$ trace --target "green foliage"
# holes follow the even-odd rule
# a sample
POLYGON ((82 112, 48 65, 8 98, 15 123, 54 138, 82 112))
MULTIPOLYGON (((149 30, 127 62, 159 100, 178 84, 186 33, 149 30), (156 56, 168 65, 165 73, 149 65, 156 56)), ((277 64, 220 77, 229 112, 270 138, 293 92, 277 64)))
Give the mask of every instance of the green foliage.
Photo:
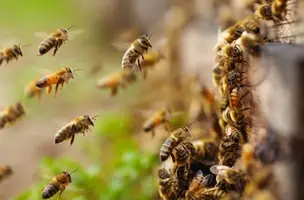
POLYGON ((132 120, 128 115, 116 113, 107 113, 99 117, 96 123, 94 136, 97 138, 91 143, 84 144, 85 149, 84 153, 90 158, 91 165, 83 166, 80 162, 66 156, 58 158, 43 158, 40 164, 40 173, 41 177, 37 184, 33 185, 30 190, 23 193, 17 200, 26 200, 41 199, 41 191, 51 178, 63 171, 71 172, 77 168, 79 170, 72 175, 72 183, 66 189, 60 200, 74 199, 79 200, 112 199, 129 200, 151 199, 154 191, 156 191, 153 187, 152 167, 158 160, 156 156, 140 151, 131 137, 132 129, 131 131, 132 120), (105 142, 109 144, 109 148, 102 148, 105 142))

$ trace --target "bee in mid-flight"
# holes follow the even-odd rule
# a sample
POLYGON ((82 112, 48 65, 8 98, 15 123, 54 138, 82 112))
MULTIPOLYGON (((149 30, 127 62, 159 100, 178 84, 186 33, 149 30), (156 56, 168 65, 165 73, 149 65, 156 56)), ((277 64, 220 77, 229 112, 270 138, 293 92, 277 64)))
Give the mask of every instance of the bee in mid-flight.
POLYGON ((16 45, 13 45, 13 47, 5 48, 2 50, 1 49, 0 56, 0 65, 2 65, 3 61, 7 61, 5 62, 8 63, 13 60, 13 59, 18 60, 20 56, 23 56, 23 52, 22 47, 19 43, 19 45, 14 44, 16 45))
POLYGON ((97 84, 97 88, 98 88, 102 89, 107 88, 111 89, 111 95, 114 96, 117 94, 119 87, 124 88, 126 88, 128 84, 130 84, 135 81, 136 81, 136 74, 132 71, 119 71, 111 74, 100 80, 97 84))
POLYGON ((0 129, 1 129, 16 122, 19 119, 25 115, 25 111, 23 105, 21 103, 17 103, 10 106, 6 109, 1 112, 0 115, 0 129))
POLYGON ((13 172, 11 167, 7 165, 1 165, 0 168, 0 182, 11 175, 12 175, 13 172))
POLYGON ((170 155, 171 155, 173 151, 180 143, 184 141, 189 137, 190 137, 190 131, 188 127, 193 123, 193 122, 188 125, 184 127, 174 130, 171 134, 166 140, 163 144, 160 151, 160 159, 162 162, 168 159, 170 155))
POLYGON ((67 28, 60 28, 49 34, 48 33, 40 32, 36 33, 36 36, 40 38, 44 38, 42 42, 40 44, 38 48, 39 53, 38 56, 41 56, 45 54, 51 50, 53 47, 54 49, 53 56, 55 56, 58 50, 61 46, 63 44, 68 40, 71 39, 71 33, 68 33, 68 30, 75 26, 74 25, 67 28))
POLYGON ((141 71, 141 67, 139 58, 142 57, 143 61, 144 59, 144 53, 146 53, 150 47, 152 47, 150 40, 150 38, 153 33, 151 33, 151 34, 147 36, 143 35, 136 39, 127 50, 123 56, 122 61, 122 68, 125 69, 132 69, 132 71, 137 64, 138 69, 141 71))
POLYGON ((144 132, 151 132, 153 138, 155 135, 155 128, 162 124, 164 124, 165 128, 167 131, 171 131, 171 126, 169 122, 170 117, 171 119, 172 114, 171 110, 169 108, 165 107, 160 110, 157 111, 144 123, 143 128, 144 132))
POLYGON ((73 70, 73 72, 71 68, 61 68, 59 69, 53 73, 52 73, 41 78, 40 80, 36 81, 35 86, 39 88, 43 88, 47 87, 47 93, 49 94, 52 90, 52 85, 56 85, 55 90, 55 96, 58 90, 60 84, 62 89, 63 86, 65 82, 67 85, 70 79, 74 79, 74 75, 78 75, 75 73, 73 73, 77 70, 81 70, 79 69, 73 70))
POLYGON ((150 51, 146 53, 143 55, 143 59, 140 59, 140 66, 142 67, 143 71, 143 78, 146 78, 147 76, 147 71, 148 69, 153 67, 163 59, 165 58, 164 54, 159 50, 160 51, 150 51))
POLYGON ((58 200, 65 189, 72 181, 71 174, 77 171, 79 169, 77 169, 70 173, 69 173, 65 171, 62 172, 53 178, 45 187, 42 191, 42 198, 45 199, 51 198, 53 196, 59 191, 59 194, 57 198, 58 200))
POLYGON ((63 142, 65 140, 70 139, 70 146, 73 144, 75 136, 75 134, 81 133, 85 136, 85 132, 90 130, 89 128, 90 124, 92 126, 94 126, 93 120, 95 120, 97 116, 95 116, 91 118, 87 115, 85 115, 77 117, 60 129, 55 136, 55 144, 63 142))

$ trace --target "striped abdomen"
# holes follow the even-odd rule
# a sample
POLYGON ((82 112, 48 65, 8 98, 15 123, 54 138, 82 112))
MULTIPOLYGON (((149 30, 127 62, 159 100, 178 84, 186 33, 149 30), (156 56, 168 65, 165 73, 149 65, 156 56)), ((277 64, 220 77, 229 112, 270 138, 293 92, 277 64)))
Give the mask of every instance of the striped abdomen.
POLYGON ((122 68, 133 68, 133 67, 136 63, 137 60, 141 54, 141 53, 136 50, 134 50, 136 49, 132 47, 128 49, 125 53, 122 59, 122 68))
POLYGON ((43 199, 47 199, 55 195, 60 189, 60 185, 57 183, 51 183, 49 184, 43 189, 42 193, 42 197, 43 199))
POLYGON ((179 141, 174 138, 171 136, 168 138, 167 138, 162 147, 160 151, 160 159, 162 162, 168 159, 168 158, 171 154, 174 148, 178 145, 179 141))
POLYGON ((57 42, 56 38, 54 37, 49 37, 45 39, 40 43, 39 47, 39 51, 40 55, 42 55, 46 53, 52 49, 52 48, 56 46, 57 42))
POLYGON ((55 144, 63 142, 63 141, 69 139, 74 133, 75 135, 75 131, 73 127, 72 129, 72 125, 69 124, 65 126, 58 131, 58 132, 55 136, 55 144))
POLYGON ((48 76, 45 76, 43 77, 35 83, 35 86, 39 88, 42 88, 47 87, 51 85, 50 80, 48 76))

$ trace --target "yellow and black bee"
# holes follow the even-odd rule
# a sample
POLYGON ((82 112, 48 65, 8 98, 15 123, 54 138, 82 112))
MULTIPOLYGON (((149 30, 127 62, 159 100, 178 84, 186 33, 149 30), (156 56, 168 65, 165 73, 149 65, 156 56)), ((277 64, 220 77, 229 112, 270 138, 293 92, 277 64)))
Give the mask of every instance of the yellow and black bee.
POLYGON ((10 106, 6 109, 0 113, 0 129, 4 128, 5 127, 15 123, 18 120, 25 115, 25 111, 23 105, 19 102, 10 106))
POLYGON ((75 136, 75 134, 82 133, 84 136, 86 131, 90 130, 89 128, 90 124, 92 126, 94 126, 93 119, 94 121, 97 116, 95 116, 91 118, 87 115, 85 115, 77 117, 60 129, 55 136, 55 144, 57 144, 62 142, 65 140, 70 139, 70 146, 73 144, 75 136))
POLYGON ((0 65, 2 65, 3 61, 7 61, 5 62, 8 63, 13 60, 13 59, 18 60, 20 56, 23 56, 23 51, 21 45, 13 45, 13 47, 8 48, 4 48, 0 53, 0 65))
POLYGON ((159 187, 158 191, 160 196, 163 200, 166 200, 177 199, 178 195, 176 190, 173 189, 175 189, 174 185, 176 184, 172 176, 166 168, 162 168, 158 170, 159 183, 159 187))
MULTIPOLYGON (((67 28, 60 28, 56 30, 50 34, 43 33, 37 33, 37 37, 38 35, 38 34, 42 35, 47 36, 40 44, 38 48, 39 53, 38 56, 41 56, 45 54, 51 50, 53 47, 54 49, 53 55, 54 57, 58 50, 61 46, 63 44, 68 40, 68 30, 74 26, 74 25, 67 28)), ((39 36, 41 37, 43 36, 39 36)))
POLYGON ((133 69, 137 66, 140 71, 141 71, 141 66, 139 58, 142 57, 143 61, 144 59, 144 53, 146 53, 150 47, 152 47, 150 40, 149 40, 151 36, 154 33, 151 33, 151 34, 147 36, 143 35, 136 39, 127 50, 123 56, 122 61, 122 68, 125 69, 129 69, 127 70, 133 69))
POLYGON ((77 169, 70 173, 69 173, 65 171, 62 172, 53 178, 45 187, 42 191, 42 198, 45 199, 51 198, 53 196, 59 191, 59 194, 57 198, 58 200, 65 189, 72 181, 71 174, 77 171, 79 169, 77 169))

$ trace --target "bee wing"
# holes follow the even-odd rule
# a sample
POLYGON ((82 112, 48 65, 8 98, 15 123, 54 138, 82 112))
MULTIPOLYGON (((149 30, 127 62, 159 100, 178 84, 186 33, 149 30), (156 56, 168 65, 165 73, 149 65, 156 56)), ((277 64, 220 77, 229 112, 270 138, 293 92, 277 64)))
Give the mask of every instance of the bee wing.
POLYGON ((49 36, 49 33, 45 32, 35 32, 34 35, 35 37, 40 39, 44 39, 49 36))
POLYGON ((84 30, 83 29, 79 29, 77 30, 68 32, 68 39, 71 40, 72 40, 79 36, 83 34, 84 30))
POLYGON ((210 167, 210 170, 213 174, 217 175, 230 168, 228 166, 220 165, 214 165, 210 167))
POLYGON ((119 51, 125 51, 130 47, 131 43, 125 42, 114 42, 110 45, 112 46, 119 51))

